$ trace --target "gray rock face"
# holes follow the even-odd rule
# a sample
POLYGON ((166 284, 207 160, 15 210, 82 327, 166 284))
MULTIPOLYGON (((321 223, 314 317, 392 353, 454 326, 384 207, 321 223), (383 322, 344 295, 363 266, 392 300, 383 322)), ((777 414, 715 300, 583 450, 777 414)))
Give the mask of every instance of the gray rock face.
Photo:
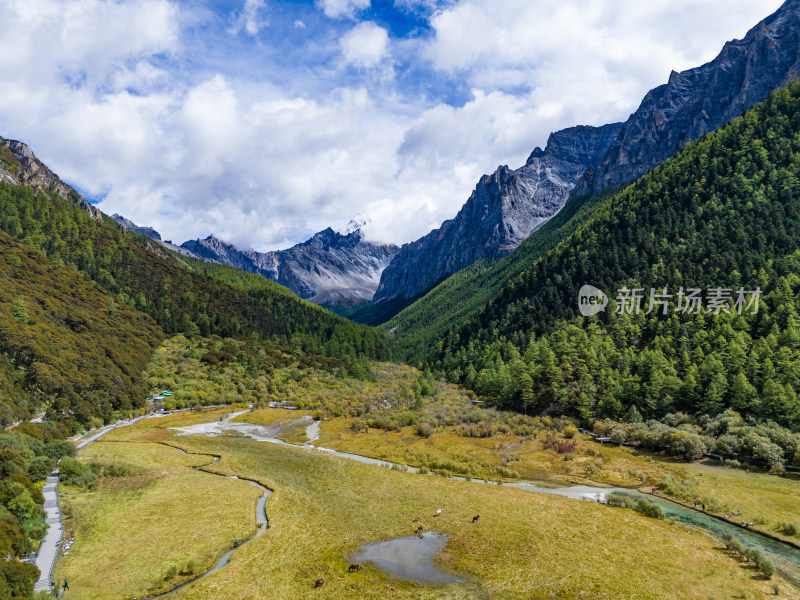
POLYGON ((111 216, 111 219, 126 229, 133 232, 145 235, 155 241, 162 241, 161 237, 158 231, 150 227, 143 227, 137 225, 128 219, 116 213, 111 216))
POLYGON ((496 258, 511 252, 534 230, 559 211, 584 172, 599 160, 619 133, 622 124, 611 124, 599 128, 586 126, 573 127, 551 134, 545 149, 535 148, 523 167, 512 171, 506 166, 500 166, 494 174, 483 176, 470 197, 454 219, 445 221, 440 228, 413 242, 404 245, 383 274, 373 301, 389 300, 399 296, 411 298, 424 292, 440 280, 481 258, 496 258))
POLYGON ((22 185, 30 188, 35 192, 42 192, 55 191, 62 199, 70 199, 97 219, 102 219, 102 214, 98 209, 91 205, 79 194, 69 186, 62 182, 48 167, 38 160, 29 146, 21 142, 0 137, 0 181, 4 181, 13 185, 22 185))
POLYGON ((744 39, 728 42, 717 57, 705 65, 679 73, 672 71, 667 84, 655 88, 646 95, 637 111, 627 120, 618 137, 597 166, 588 173, 576 192, 597 192, 630 182, 662 163, 689 142, 717 129, 764 99, 771 90, 784 86, 800 75, 800 0, 788 0, 779 10, 750 30, 744 39))
POLYGON ((668 83, 651 90, 645 97, 637 111, 622 125, 609 125, 602 128, 571 128, 552 134, 545 150, 535 149, 524 167, 513 172, 502 166, 493 176, 482 178, 473 194, 455 218, 417 241, 405 245, 384 272, 373 302, 402 297, 411 298, 424 292, 445 277, 484 257, 496 257, 511 251, 535 229, 555 214, 570 196, 586 193, 597 193, 632 181, 663 162, 689 142, 715 130, 766 98, 769 91, 783 86, 800 75, 800 0, 787 0, 778 11, 750 30, 744 39, 727 43, 717 58, 703 66, 678 73, 673 71, 668 83))
POLYGON ((365 240, 359 228, 344 235, 328 228, 316 234, 307 241, 285 250, 262 253, 251 250, 241 251, 213 236, 204 239, 185 242, 183 248, 204 259, 232 266, 267 277, 291 289, 299 296, 318 304, 338 304, 371 300, 378 285, 381 273, 397 252, 397 246, 375 243, 365 240))

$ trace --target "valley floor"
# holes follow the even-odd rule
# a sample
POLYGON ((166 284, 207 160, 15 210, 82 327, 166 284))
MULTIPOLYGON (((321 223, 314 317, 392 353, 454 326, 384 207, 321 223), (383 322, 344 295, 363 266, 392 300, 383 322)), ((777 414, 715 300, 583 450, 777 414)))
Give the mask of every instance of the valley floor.
MULTIPOLYGON (((65 527, 76 539, 69 554, 57 562, 56 580, 70 580, 69 598, 141 597, 167 588, 209 567, 221 551, 254 532, 253 507, 259 491, 241 480, 210 477, 192 467, 253 479, 274 491, 266 506, 270 530, 235 552, 229 566, 175 593, 173 598, 494 598, 762 598, 778 584, 781 598, 800 598, 800 591, 778 577, 767 582, 749 565, 731 557, 717 538, 677 523, 651 519, 630 510, 513 489, 395 471, 293 447, 233 437, 179 436, 167 427, 214 421, 228 411, 213 410, 146 420, 112 432, 78 454, 82 461, 125 466, 126 476, 101 478, 95 490, 61 489, 67 516, 65 527), (432 587, 391 579, 368 565, 361 573, 347 573, 349 559, 361 544, 412 534, 416 514, 425 528, 449 534, 447 546, 438 558, 441 569, 461 576, 466 583, 432 587), (209 464, 208 458, 169 448, 221 456, 219 463, 209 464), (325 579, 322 589, 313 588, 318 578, 325 579)), ((756 489, 764 483, 742 474, 692 467, 692 477, 703 482, 710 493, 734 486, 744 512, 756 509, 756 489)), ((247 419, 287 424, 289 435, 299 436, 298 411, 247 414, 247 419)), ((777 482, 769 494, 770 510, 782 510, 784 489, 777 482)), ((333 446, 337 423, 323 422, 320 443, 333 446)), ((621 454, 620 459, 651 465, 651 470, 684 468, 621 454)))

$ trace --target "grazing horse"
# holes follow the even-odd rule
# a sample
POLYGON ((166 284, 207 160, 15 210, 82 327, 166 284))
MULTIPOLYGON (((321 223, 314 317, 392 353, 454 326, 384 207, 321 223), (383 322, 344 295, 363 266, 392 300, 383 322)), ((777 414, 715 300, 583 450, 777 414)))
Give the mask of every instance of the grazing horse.
POLYGON ((414 519, 413 518, 413 522, 416 522, 420 520, 421 518, 421 516, 420 515, 416 515, 414 519))
POLYGON ((472 523, 474 523, 479 520, 480 516, 478 515, 477 515, 472 518, 472 523))
POLYGON ((360 564, 351 564, 348 569, 348 572, 360 572, 362 568, 360 564))
POLYGON ((421 525, 420 524, 417 528, 417 532, 422 533, 423 531, 423 526, 421 525))
POLYGON ((443 509, 438 509, 434 515, 434 517, 438 517, 441 514, 442 510, 443 509))
POLYGON ((322 578, 320 578, 316 580, 314 587, 317 588, 322 587, 324 583, 324 579, 322 578))

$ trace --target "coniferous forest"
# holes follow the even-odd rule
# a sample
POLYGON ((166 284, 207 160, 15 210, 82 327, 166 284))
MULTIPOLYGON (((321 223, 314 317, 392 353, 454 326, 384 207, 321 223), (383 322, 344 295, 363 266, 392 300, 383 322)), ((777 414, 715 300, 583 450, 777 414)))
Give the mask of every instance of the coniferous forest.
POLYGON ((575 416, 586 424, 598 419, 661 418, 676 411, 716 416, 728 407, 758 420, 771 420, 796 431, 800 426, 800 332, 798 318, 800 279, 800 84, 771 93, 767 100, 721 130, 685 147, 679 154, 633 184, 599 203, 590 218, 556 247, 540 255, 474 316, 452 328, 431 353, 419 347, 411 355, 453 381, 462 382, 500 406, 526 412, 556 411, 575 416), (696 314, 676 311, 678 289, 728 289, 761 290, 760 309, 738 312, 731 301, 724 309, 696 314), (583 284, 594 285, 610 296, 609 307, 597 316, 578 315, 578 292, 583 284), (626 287, 647 289, 640 311, 617 311, 617 290, 626 287), (661 305, 647 315, 649 288, 673 294, 665 316, 661 305))

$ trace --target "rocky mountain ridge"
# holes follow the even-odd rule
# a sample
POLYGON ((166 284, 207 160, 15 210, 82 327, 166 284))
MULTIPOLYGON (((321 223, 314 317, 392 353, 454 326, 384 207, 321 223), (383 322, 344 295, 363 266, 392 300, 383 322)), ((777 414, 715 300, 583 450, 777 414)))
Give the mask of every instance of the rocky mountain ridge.
POLYGON ((298 296, 318 304, 335 305, 370 301, 378 285, 381 273, 399 249, 395 245, 375 243, 366 239, 360 228, 343 234, 327 228, 307 240, 288 249, 263 253, 252 250, 242 251, 212 235, 207 238, 184 242, 181 247, 196 256, 262 275, 292 289, 298 296))
POLYGON ((800 0, 788 0, 780 9, 751 29, 742 40, 734 40, 725 44, 719 55, 707 64, 681 72, 672 71, 667 83, 648 92, 639 107, 624 124, 617 138, 597 165, 586 174, 575 193, 595 193, 630 182, 662 163, 689 142, 719 128, 765 99, 770 91, 784 86, 800 76, 800 0))
POLYGON ((65 183, 43 163, 36 156, 28 145, 20 141, 7 139, 0 137, 0 180, 15 185, 20 185, 31 188, 35 193, 53 191, 63 199, 70 199, 97 219, 102 219, 102 213, 95 207, 91 205, 79 194, 65 183))
POLYGON ((509 253, 561 208, 585 171, 604 154, 619 132, 621 123, 601 127, 579 126, 552 133, 544 150, 537 147, 529 156, 525 165, 514 171, 503 165, 491 175, 484 175, 469 198, 455 218, 444 222, 440 228, 413 242, 404 245, 382 275, 373 303, 398 297, 411 298, 423 293, 442 279, 481 258, 497 258, 509 253))
POLYGON ((404 246, 384 272, 373 303, 416 298, 445 278, 480 258, 495 258, 511 251, 534 230, 555 214, 569 198, 579 194, 596 193, 628 183, 660 164, 689 142, 717 129, 764 99, 770 91, 783 86, 800 75, 800 0, 787 0, 775 13, 751 29, 743 39, 728 42, 717 57, 705 65, 679 73, 673 71, 667 84, 655 88, 646 95, 638 109, 624 123, 589 129, 597 132, 586 139, 575 134, 582 128, 571 128, 552 134, 545 150, 534 149, 525 166, 513 171, 501 166, 493 175, 482 177, 473 193, 454 219, 444 222, 440 228, 404 246))

